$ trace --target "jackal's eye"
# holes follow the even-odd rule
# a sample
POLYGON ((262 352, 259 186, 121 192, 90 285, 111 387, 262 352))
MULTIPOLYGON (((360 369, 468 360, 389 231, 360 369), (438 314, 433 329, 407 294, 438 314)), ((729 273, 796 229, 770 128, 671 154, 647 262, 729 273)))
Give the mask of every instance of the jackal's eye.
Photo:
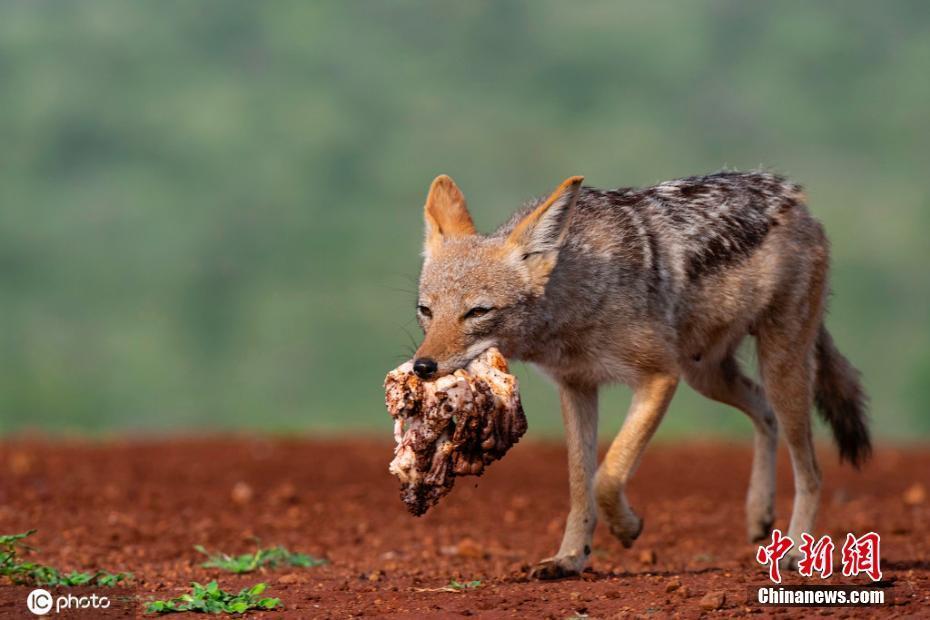
POLYGON ((417 305, 417 313, 426 318, 432 318, 432 313, 429 307, 422 305, 417 305))
POLYGON ((474 307, 469 310, 465 314, 463 318, 467 320, 468 319, 478 318, 486 315, 491 312, 494 308, 482 307, 474 307))

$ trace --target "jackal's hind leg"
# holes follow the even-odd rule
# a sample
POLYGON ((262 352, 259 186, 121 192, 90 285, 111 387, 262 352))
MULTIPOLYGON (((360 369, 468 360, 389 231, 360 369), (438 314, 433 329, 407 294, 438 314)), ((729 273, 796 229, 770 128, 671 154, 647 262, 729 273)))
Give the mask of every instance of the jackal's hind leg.
MULTIPOLYGON (((806 343, 801 339, 782 339, 775 334, 762 332, 759 339, 761 366, 767 393, 785 437, 791 459, 794 479, 794 500, 788 535, 795 541, 801 540, 801 533, 812 533, 820 499, 821 476, 817 463, 812 438, 811 420, 813 364, 812 343, 806 343)), ((791 567, 797 560, 799 553, 796 545, 785 558, 783 564, 791 567)))
POLYGON ((675 375, 659 374, 648 377, 635 387, 633 399, 627 416, 619 433, 611 445, 597 473, 595 487, 597 502, 602 516, 609 526, 611 533, 619 539, 625 547, 630 547, 642 531, 643 522, 630 507, 625 494, 625 489, 636 467, 645 448, 658 426, 676 389, 678 379, 675 375))
MULTIPOLYGON (((821 479, 812 439, 811 412, 813 403, 815 362, 814 357, 815 340, 821 325, 826 284, 826 253, 821 247, 819 252, 813 254, 811 269, 806 279, 796 276, 794 294, 786 297, 786 302, 771 310, 771 316, 761 322, 757 334, 760 367, 767 397, 777 417, 788 447, 794 476, 794 500, 788 534, 795 541, 800 540, 802 533, 812 533, 820 499, 821 479)), ((789 567, 797 562, 800 552, 797 544, 782 561, 789 567)))
POLYGON ((753 461, 749 486, 746 499, 747 529, 749 541, 754 542, 769 537, 774 520, 774 506, 776 482, 775 473, 777 441, 777 425, 775 417, 760 386, 744 375, 733 355, 728 353, 722 361, 705 360, 684 365, 684 376, 689 385, 706 397, 731 406, 745 413, 751 420, 755 428, 753 461))
POLYGON ((575 386, 561 385, 560 394, 568 455, 570 498, 570 508, 561 545, 556 556, 542 560, 533 569, 530 576, 539 579, 556 579, 579 574, 587 564, 591 551, 591 542, 596 523, 597 515, 593 492, 593 482, 597 459, 597 388, 593 386, 575 386))

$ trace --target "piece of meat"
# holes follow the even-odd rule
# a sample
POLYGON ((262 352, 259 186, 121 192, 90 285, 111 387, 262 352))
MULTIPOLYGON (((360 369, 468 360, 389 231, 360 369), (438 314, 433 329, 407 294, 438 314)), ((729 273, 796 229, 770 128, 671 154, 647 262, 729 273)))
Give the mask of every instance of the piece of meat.
POLYGON ((401 480, 401 497, 413 515, 422 515, 452 489, 456 475, 481 475, 488 464, 500 458, 517 442, 527 429, 527 423, 520 400, 516 378, 508 373, 507 361, 496 348, 491 348, 470 363, 467 367, 433 381, 424 381, 413 373, 411 361, 387 373, 384 384, 387 409, 395 421, 394 434, 397 445, 389 470, 401 480))

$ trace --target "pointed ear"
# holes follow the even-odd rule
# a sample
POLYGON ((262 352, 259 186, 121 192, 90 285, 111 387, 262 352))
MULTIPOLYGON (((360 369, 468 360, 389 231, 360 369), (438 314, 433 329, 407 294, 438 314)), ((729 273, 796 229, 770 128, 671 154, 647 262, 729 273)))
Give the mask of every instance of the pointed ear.
POLYGON ((557 261, 558 253, 568 231, 572 211, 577 200, 584 176, 575 176, 567 179, 552 193, 548 199, 517 223, 506 241, 520 254, 521 260, 526 264, 534 290, 538 294, 542 293, 549 276, 557 261))
POLYGON ((425 250, 427 254, 436 249, 442 242, 444 238, 472 235, 476 232, 463 195, 452 179, 445 175, 440 175, 432 182, 426 202, 424 212, 426 233, 425 238, 425 250))

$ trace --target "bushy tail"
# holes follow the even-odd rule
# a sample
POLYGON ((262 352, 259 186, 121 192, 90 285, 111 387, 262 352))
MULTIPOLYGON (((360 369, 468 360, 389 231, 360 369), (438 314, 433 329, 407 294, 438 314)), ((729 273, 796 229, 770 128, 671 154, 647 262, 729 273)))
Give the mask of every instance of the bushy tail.
POLYGON ((840 459, 848 461, 857 468, 870 456, 872 449, 866 413, 867 398, 859 379, 859 373, 845 357, 839 352, 825 326, 821 325, 816 344, 817 364, 815 399, 816 405, 822 417, 831 427, 840 451, 840 459))

